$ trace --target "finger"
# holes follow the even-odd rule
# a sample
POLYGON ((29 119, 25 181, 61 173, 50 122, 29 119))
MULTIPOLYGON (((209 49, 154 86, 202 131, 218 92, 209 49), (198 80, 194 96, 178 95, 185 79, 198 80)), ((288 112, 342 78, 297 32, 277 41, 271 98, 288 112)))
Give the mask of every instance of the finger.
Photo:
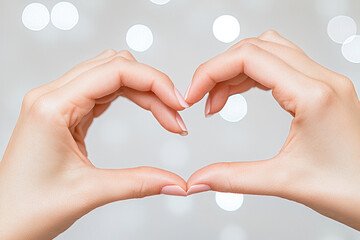
POLYGON ((290 66, 298 71, 311 78, 316 79, 320 81, 327 81, 325 82, 337 81, 339 74, 336 74, 330 70, 317 63, 311 59, 305 54, 297 49, 292 48, 275 42, 266 41, 258 38, 252 38, 239 42, 238 47, 242 46, 243 44, 250 43, 255 45, 265 50, 281 59, 285 62, 290 66))
POLYGON ((275 160, 264 160, 266 161, 246 162, 218 163, 207 166, 199 170, 192 175, 187 182, 188 189, 192 188, 199 185, 208 185, 212 191, 225 192, 260 195, 269 195, 278 196, 283 195, 284 187, 284 182, 286 178, 286 172, 285 174, 275 160))
POLYGON ((153 195, 164 194, 186 196, 186 183, 182 178, 175 174, 164 170, 150 167, 138 167, 138 168, 115 170, 106 170, 93 168, 87 171, 84 177, 85 184, 90 188, 86 190, 84 198, 92 208, 94 208, 109 203, 117 201, 135 198, 141 198, 153 195))
POLYGON ((273 30, 268 30, 260 35, 258 38, 263 40, 276 43, 281 44, 290 48, 292 48, 305 54, 302 49, 297 46, 297 45, 285 38, 280 35, 277 31, 273 30))
POLYGON ((179 113, 162 102, 154 93, 150 92, 142 92, 125 87, 121 89, 120 95, 127 98, 139 106, 146 110, 151 111, 154 116, 162 126, 170 132, 177 133, 185 137, 188 133, 187 129, 179 113))
POLYGON ((30 91, 27 95, 27 102, 31 105, 40 97, 64 85, 70 81, 84 72, 94 67, 104 63, 109 58, 118 54, 125 55, 122 52, 118 53, 115 50, 109 49, 102 52, 101 54, 78 65, 69 71, 61 77, 53 81, 42 86, 36 88, 30 91))
MULTIPOLYGON (((200 101, 204 96, 208 92, 218 83, 231 79, 239 75, 240 73, 244 73, 248 76, 264 86, 273 90, 274 96, 279 103, 283 106, 286 101, 293 103, 295 98, 299 96, 308 86, 309 79, 304 75, 291 67, 281 59, 253 44, 247 43, 238 48, 223 53, 210 60, 199 67, 196 71, 187 96, 186 101, 190 104, 200 101)), ((291 104, 291 106, 285 106, 287 111, 295 111, 296 105, 291 104)))
POLYGON ((151 92, 143 92, 137 91, 126 87, 122 87, 119 91, 101 99, 96 101, 96 104, 89 114, 88 114, 76 125, 76 129, 74 136, 79 136, 79 139, 83 139, 86 135, 88 130, 92 123, 94 118, 98 117, 106 111, 114 100, 119 96, 122 96, 127 98, 139 106, 146 110, 151 111, 154 116, 162 126, 170 132, 177 133, 183 136, 189 135, 185 124, 179 113, 166 105, 154 94, 151 92))
POLYGON ((57 90, 54 94, 54 98, 58 99, 58 103, 62 110, 72 115, 68 120, 75 119, 71 124, 76 124, 76 120, 80 120, 84 116, 92 109, 97 99, 110 95, 117 91, 124 86, 140 91, 151 91, 155 93, 159 99, 170 107, 176 110, 183 110, 187 105, 182 96, 174 86, 169 77, 157 70, 146 65, 131 61, 122 57, 115 57, 110 61, 102 65, 96 67, 82 74, 72 81, 57 90))
POLYGON ((47 90, 53 90, 62 86, 83 73, 93 68, 103 64, 112 60, 114 57, 119 56, 123 57, 131 61, 135 61, 135 59, 131 53, 127 51, 123 51, 117 52, 115 50, 109 49, 104 51, 100 54, 92 59, 86 61, 80 64, 65 74, 65 75, 54 81, 48 85, 52 87, 51 88, 47 90))
POLYGON ((236 94, 242 93, 247 91, 256 86, 255 82, 251 79, 247 78, 244 80, 236 85, 230 85, 225 82, 223 82, 227 84, 222 85, 218 85, 213 89, 210 91, 209 96, 206 103, 205 111, 205 115, 208 117, 220 111, 225 105, 229 97, 230 96, 236 94))

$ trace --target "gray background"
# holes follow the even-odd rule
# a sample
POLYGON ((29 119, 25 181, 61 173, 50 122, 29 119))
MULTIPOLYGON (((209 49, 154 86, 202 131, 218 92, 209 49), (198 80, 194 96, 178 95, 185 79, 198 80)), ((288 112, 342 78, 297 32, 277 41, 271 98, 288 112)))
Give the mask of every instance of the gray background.
MULTIPOLYGON (((23 95, 30 89, 56 79, 75 65, 108 48, 119 50, 128 49, 125 41, 126 31, 130 26, 140 23, 150 27, 154 35, 154 44, 147 52, 134 54, 139 61, 149 64, 168 74, 180 90, 184 92, 197 66, 230 46, 215 39, 212 33, 212 23, 219 15, 230 14, 237 17, 241 25, 241 38, 256 36, 268 29, 275 29, 299 45, 314 59, 326 67, 351 77, 359 93, 360 87, 360 65, 347 62, 341 54, 340 46, 331 41, 326 32, 327 22, 339 13, 350 16, 360 25, 360 0, 317 1, 305 0, 299 1, 277 0, 225 0, 221 1, 203 0, 173 0, 163 6, 156 6, 148 0, 116 1, 75 0, 71 1, 79 10, 80 20, 77 26, 69 31, 58 30, 51 23, 42 31, 34 32, 25 28, 20 20, 24 7, 32 1, 18 0, 0 0, 0 152, 2 156, 18 115, 23 95)), ((270 93, 264 93, 256 89, 244 94, 248 102, 249 114, 239 123, 228 123, 217 115, 210 119, 203 117, 204 101, 182 113, 190 134, 185 138, 165 132, 148 112, 143 111, 125 99, 119 99, 92 127, 87 138, 89 157, 96 166, 104 168, 121 168, 145 165, 164 168, 176 172, 186 179, 196 170, 203 166, 220 161, 249 161, 270 158, 279 151, 287 135, 291 119, 272 98, 270 93)), ((343 239, 360 239, 359 233, 343 225, 326 218, 301 205, 274 197, 246 196, 243 206, 235 212, 226 212, 217 206, 213 193, 205 193, 184 199, 164 196, 157 196, 139 200, 132 200, 114 203, 97 209, 81 219, 56 239, 220 239, 223 229, 232 226, 242 230, 246 236, 235 235, 228 239, 291 239, 295 240, 312 239, 338 240, 343 239)), ((51 10, 58 0, 39 0, 51 10)))

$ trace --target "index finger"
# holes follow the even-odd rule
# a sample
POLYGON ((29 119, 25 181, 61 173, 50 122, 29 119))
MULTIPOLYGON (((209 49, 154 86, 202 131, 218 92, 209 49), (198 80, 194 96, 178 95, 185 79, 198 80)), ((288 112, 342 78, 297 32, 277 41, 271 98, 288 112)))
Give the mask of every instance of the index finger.
POLYGON ((307 77, 290 66, 281 59, 251 43, 247 43, 237 48, 227 51, 217 56, 200 66, 196 71, 186 97, 186 101, 191 105, 201 100, 216 84, 233 78, 243 73, 262 85, 275 91, 280 90, 285 90, 280 92, 285 99, 278 98, 275 100, 282 101, 288 100, 298 94, 299 90, 304 89, 304 81, 306 81, 307 77))
POLYGON ((112 60, 102 65, 96 67, 82 74, 56 91, 59 99, 62 103, 61 106, 65 112, 71 111, 77 115, 76 119, 80 118, 88 113, 95 104, 95 100, 111 94, 117 91, 123 86, 125 86, 140 91, 150 91, 159 97, 159 99, 171 108, 175 110, 182 110, 188 106, 185 101, 174 85, 167 75, 147 65, 128 60, 122 57, 117 57, 112 60))

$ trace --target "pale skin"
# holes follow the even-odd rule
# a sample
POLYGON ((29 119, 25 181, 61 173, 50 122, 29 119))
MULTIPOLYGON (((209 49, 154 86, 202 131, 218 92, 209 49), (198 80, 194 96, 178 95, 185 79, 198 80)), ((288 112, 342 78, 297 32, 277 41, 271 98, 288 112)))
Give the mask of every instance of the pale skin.
POLYGON ((295 201, 310 207, 328 217, 360 230, 360 117, 360 104, 352 83, 348 78, 324 68, 310 59, 297 46, 273 31, 269 31, 256 38, 242 40, 225 52, 203 64, 197 69, 184 99, 178 92, 169 78, 163 73, 136 61, 129 52, 108 50, 98 56, 79 65, 57 80, 33 90, 25 96, 20 116, 0 165, 0 239, 51 239, 67 229, 78 219, 95 208, 111 202, 160 194, 187 195, 207 190, 238 193, 276 196, 295 201), (247 91, 254 87, 272 91, 275 100, 294 117, 288 137, 282 149, 274 158, 255 162, 217 163, 196 171, 187 182, 174 173, 150 167, 143 167, 131 169, 105 170, 94 167, 88 158, 84 141, 87 131, 94 119, 102 114, 118 96, 124 96, 146 110, 150 110, 161 125, 168 131, 186 136, 187 130, 178 112, 198 102, 209 92, 205 113, 208 116, 219 112, 230 95, 247 91))

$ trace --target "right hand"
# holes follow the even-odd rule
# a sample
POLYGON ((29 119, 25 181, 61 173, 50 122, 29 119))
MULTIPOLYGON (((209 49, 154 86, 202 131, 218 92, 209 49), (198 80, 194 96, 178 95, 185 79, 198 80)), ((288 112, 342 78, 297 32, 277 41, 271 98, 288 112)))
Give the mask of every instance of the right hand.
POLYGON ((199 101, 209 92, 209 96, 205 110, 206 115, 214 114, 221 110, 230 95, 244 92, 256 86, 262 89, 271 89, 275 100, 294 117, 288 137, 278 155, 263 161, 213 164, 195 172, 188 181, 188 188, 199 185, 208 186, 214 191, 277 196, 292 200, 307 205, 322 214, 360 230, 360 104, 352 82, 346 77, 331 71, 313 61, 297 46, 273 31, 269 31, 256 38, 242 40, 227 51, 201 65, 197 70, 185 98, 190 105, 199 101))

